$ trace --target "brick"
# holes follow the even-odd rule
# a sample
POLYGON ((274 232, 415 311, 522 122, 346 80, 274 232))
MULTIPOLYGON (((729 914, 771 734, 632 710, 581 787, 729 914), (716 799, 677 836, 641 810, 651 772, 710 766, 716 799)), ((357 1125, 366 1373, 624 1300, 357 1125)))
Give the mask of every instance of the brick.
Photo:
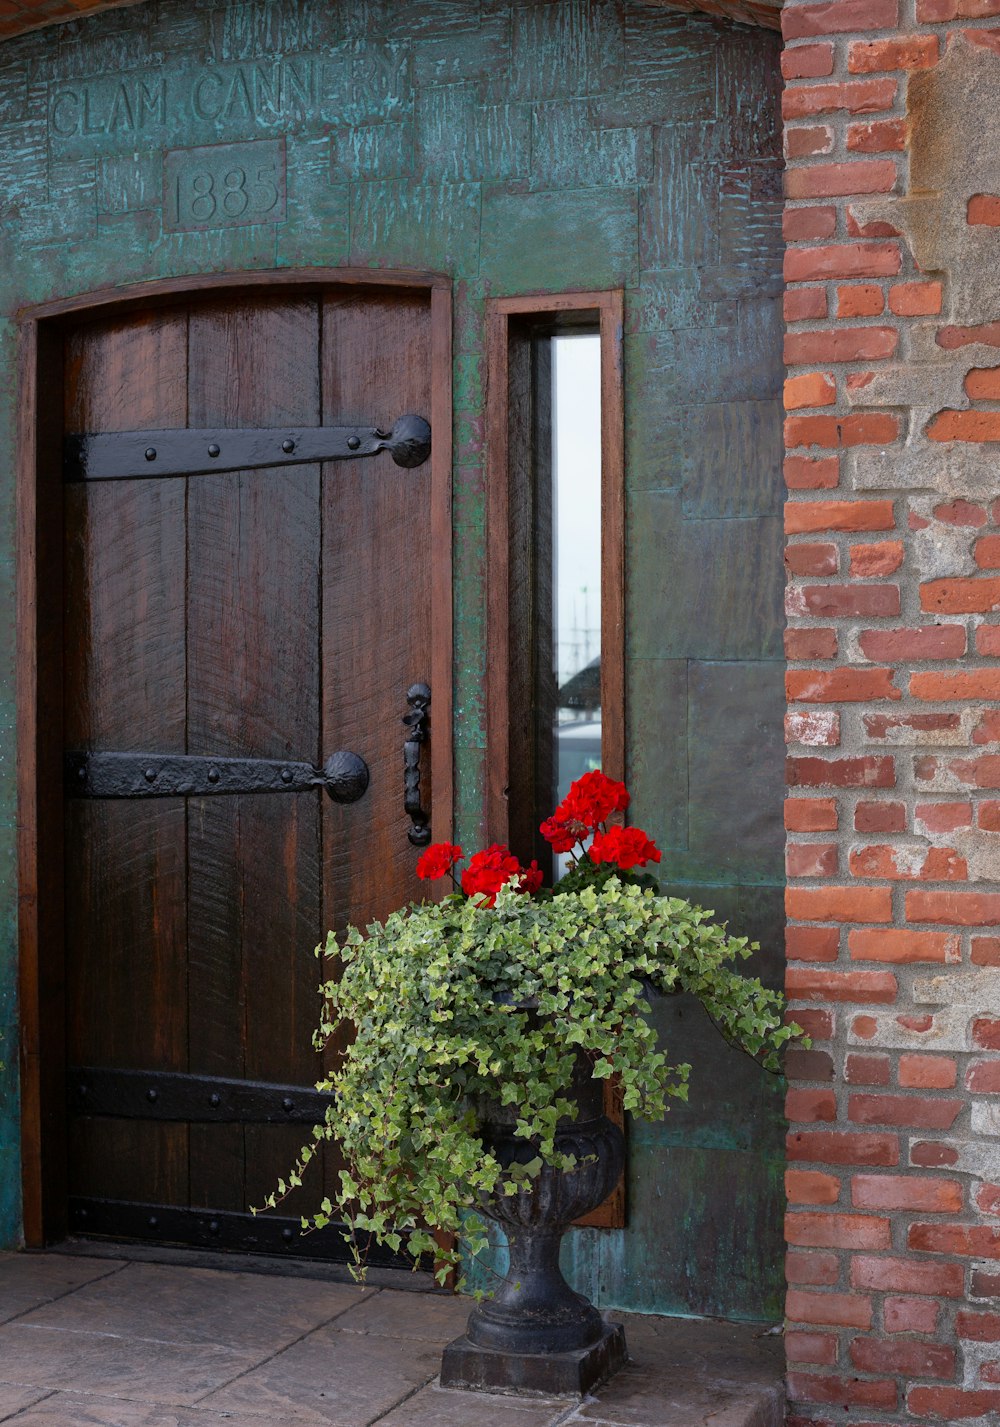
POLYGON ((803 756, 786 759, 786 781, 790 787, 893 787, 895 783, 894 760, 890 757, 866 757, 835 759, 803 756))
POLYGON ((864 531, 892 529, 895 525, 894 503, 890 501, 813 501, 787 502, 785 506, 785 526, 787 534, 808 533, 825 530, 864 531))
POLYGON ((965 926, 1000 925, 1000 894, 990 894, 964 890, 932 891, 914 889, 907 891, 905 896, 906 920, 910 923, 935 923, 965 926))
POLYGON ((807 78, 821 78, 832 74, 834 62, 834 50, 831 42, 810 43, 784 48, 781 57, 781 75, 787 80, 807 78))
POLYGON ((1000 578, 963 578, 952 577, 923 583, 920 588, 920 608, 927 610, 936 610, 943 613, 989 613, 1000 609, 1000 578))
POLYGON ((858 1289, 957 1298, 964 1296, 965 1269, 961 1264, 922 1261, 905 1258, 856 1256, 851 1260, 850 1283, 858 1289))
POLYGON ((818 1375, 795 1372, 788 1374, 786 1382, 789 1399, 793 1401, 812 1402, 844 1408, 859 1407, 888 1410, 896 1409, 898 1398, 896 1384, 893 1380, 846 1378, 834 1375, 818 1375))
MULTIPOLYGON (((834 1034, 835 1018, 831 1011, 800 1007, 793 1011, 785 1011, 784 1024, 797 1024, 805 1034, 809 1036, 813 1042, 830 1040, 834 1034)), ((799 931, 808 930, 799 927, 799 931)))
POLYGON ((784 719, 785 740, 786 744, 800 743, 806 746, 815 746, 826 747, 839 745, 840 739, 840 715, 837 711, 823 710, 786 712, 784 719))
POLYGON ((935 833, 949 833, 959 828, 972 827, 972 803, 962 802, 946 802, 930 804, 917 804, 914 812, 915 822, 919 822, 929 831, 935 833))
POLYGON ((830 1052, 794 1047, 785 1053, 783 1071, 788 1080, 832 1081, 834 1073, 833 1061, 830 1052))
MULTIPOLYGON (((896 187, 897 173, 895 161, 890 159, 866 159, 843 163, 819 164, 798 167, 786 171, 786 196, 791 199, 801 198, 849 196, 891 192, 896 187)), ((888 103, 876 107, 889 108, 892 102, 891 98, 888 103)), ((871 105, 851 112, 865 112, 871 105)))
POLYGON ((848 51, 848 72, 853 73, 869 73, 894 70, 912 70, 932 67, 937 63, 939 44, 936 36, 911 36, 903 38, 851 42, 848 51))
MULTIPOLYGON (((781 103, 782 116, 786 122, 828 113, 846 112, 853 114, 877 113, 891 108, 896 100, 897 82, 894 78, 839 82, 805 86, 786 86, 783 92, 781 103)), ((874 191, 869 189, 852 189, 844 190, 849 193, 874 191)), ((812 196, 794 193, 789 188, 789 196, 812 196)))
POLYGON ((830 1205, 836 1203, 840 1195, 841 1183, 837 1177, 818 1171, 791 1169, 785 1171, 785 1192, 789 1203, 830 1205))
MULTIPOLYGON (((947 765, 948 771, 965 784, 984 789, 993 789, 1000 788, 1000 754, 983 753, 972 759, 953 759, 947 765)), ((982 826, 982 814, 979 820, 982 826)), ((987 823, 991 819, 987 815, 987 823)))
POLYGON ((788 1284, 802 1284, 814 1286, 830 1286, 837 1283, 840 1273, 840 1259, 837 1254, 824 1251, 798 1250, 789 1250, 785 1257, 785 1274, 788 1284))
POLYGON ((1000 657, 1000 625, 980 625, 976 631, 976 650, 981 654, 993 657, 1000 657))
POLYGON ((976 671, 948 673, 931 672, 913 673, 910 682, 910 692, 913 697, 926 701, 979 700, 991 700, 1000 699, 1000 669, 984 669, 976 671))
POLYGON ((890 575, 900 568, 904 559, 904 545, 898 541, 880 541, 863 544, 851 545, 849 551, 849 573, 854 578, 872 578, 890 575))
POLYGON ((977 1187, 974 1197, 976 1206, 981 1212, 995 1216, 1000 1216, 1000 1185, 984 1183, 977 1187))
POLYGON ((835 456, 815 459, 810 457, 786 455, 783 466, 783 472, 786 485, 791 489, 834 489, 839 483, 839 458, 835 456))
POLYGON ((838 1346, 837 1335, 830 1333, 808 1333, 796 1331, 786 1331, 784 1335, 785 1354, 788 1362, 803 1362, 823 1366, 831 1366, 836 1364, 838 1355, 838 1346))
POLYGON ((827 205, 812 205, 798 208, 786 207, 783 213, 782 224, 783 237, 788 242, 817 240, 832 237, 836 231, 837 219, 837 211, 835 207, 827 205))
POLYGON ((884 1217, 820 1211, 816 1212, 797 1210, 785 1214, 785 1238, 789 1244, 806 1247, 853 1249, 877 1249, 888 1248, 891 1242, 890 1221, 884 1217))
POLYGON ((966 1086, 973 1094, 995 1094, 1000 1093, 1000 1060, 999 1061, 981 1062, 969 1068, 966 1075, 966 1086))
POLYGON ((784 275, 787 282, 821 281, 826 279, 895 276, 901 269, 901 255, 899 244, 894 242, 853 242, 821 247, 793 248, 785 252, 784 275))
POLYGON ((1000 442, 1000 412, 974 410, 945 410, 938 413, 929 423, 926 433, 930 440, 941 442, 959 441, 977 443, 1000 442))
POLYGON ((806 126, 787 126, 784 135, 784 145, 786 157, 791 160, 823 154, 828 154, 832 151, 834 140, 834 130, 828 125, 806 126))
POLYGON ((835 1095, 832 1090, 795 1088, 787 1091, 785 1102, 785 1116, 788 1121, 805 1123, 826 1122, 835 1122, 837 1118, 837 1107, 835 1095))
POLYGON ((963 1209, 963 1186, 955 1180, 904 1175, 853 1175, 851 1183, 851 1203, 856 1208, 883 1210, 903 1210, 942 1213, 957 1213, 963 1209))
POLYGON ((982 966, 1000 966, 1000 938, 995 937, 983 938, 973 937, 971 945, 971 964, 982 966))
POLYGON ((971 1289, 972 1295, 976 1297, 1000 1297, 1000 1274, 978 1269, 973 1271, 971 1289))
MULTIPOLYGON (((785 564, 791 573, 798 575, 826 576, 836 574, 839 567, 839 553, 836 546, 830 543, 789 543, 785 550, 785 564)), ((830 630, 829 634, 836 638, 834 631, 830 630)))
POLYGON ((873 326, 858 328, 845 328, 787 333, 784 342, 785 361, 789 365, 818 365, 835 362, 849 362, 890 357, 895 353, 899 338, 898 330, 892 327, 873 326))
POLYGON ((786 848, 786 875, 791 878, 821 878, 836 875, 839 865, 837 844, 833 843, 820 844, 816 843, 794 844, 786 848))
POLYGON ((1000 1342, 1000 1315, 993 1313, 958 1312, 956 1320, 957 1336, 964 1340, 983 1342, 1000 1342))
POLYGON ((964 346, 979 343, 1000 347, 1000 320, 997 321, 965 326, 946 326, 939 328, 935 336, 935 342, 945 350, 956 350, 964 346))
POLYGON ((907 1246, 913 1250, 995 1260, 1000 1259, 1000 1226, 943 1224, 939 1223, 918 1223, 910 1226, 907 1237, 907 1246))
POLYGON ((883 1304, 883 1319, 885 1331, 889 1333, 932 1333, 936 1331, 940 1307, 934 1300, 897 1296, 887 1296, 883 1304))
POLYGON ((973 399, 1000 400, 1000 367, 972 368, 965 377, 964 384, 967 395, 973 399))
POLYGON ((845 617, 895 617, 900 612, 900 593, 897 585, 860 586, 827 584, 818 586, 802 586, 788 592, 787 601, 789 614, 828 618, 845 617))
POLYGON ((859 1370, 865 1372, 883 1372, 898 1373, 907 1377, 951 1378, 954 1374, 956 1363, 956 1351, 952 1346, 912 1341, 886 1341, 876 1338, 858 1338, 852 1341, 850 1351, 851 1362, 859 1370))
POLYGON ((893 685, 894 671, 889 669, 841 668, 828 671, 810 670, 787 670, 785 679, 786 695, 790 702, 865 702, 885 699, 898 700, 902 693, 893 685))
POLYGON ((856 1094, 849 1096, 848 1117, 852 1123, 864 1125, 893 1125, 932 1129, 950 1129, 964 1107, 964 1101, 952 1098, 931 1098, 911 1096, 856 1094))
POLYGON ((978 811, 978 823, 981 828, 992 831, 1000 831, 1000 802, 988 800, 980 803, 978 811))
POLYGON ((828 309, 827 293, 823 288, 810 287, 786 291, 783 296, 783 315, 787 323, 826 317, 828 309))
POLYGON ((849 152, 874 153, 899 152, 906 150, 909 134, 907 121, 902 119, 886 119, 864 124, 850 124, 847 130, 846 146, 849 152))
POLYGON ((974 557, 977 565, 981 568, 1000 568, 1000 535, 992 535, 977 540, 974 547, 974 557))
POLYGON ((900 432, 899 417, 886 413, 866 413, 847 416, 826 415, 818 416, 789 416, 784 423, 785 444, 788 448, 817 447, 827 449, 850 448, 862 445, 881 445, 890 443, 898 438, 900 432))
POLYGON ((913 931, 906 928, 889 927, 876 929, 852 928, 847 935, 851 961, 868 960, 896 964, 955 962, 960 959, 960 943, 956 935, 946 933, 913 931))
POLYGON ((837 805, 835 799, 800 799, 788 798, 784 804, 784 824, 787 830, 799 832, 811 832, 835 830, 838 825, 837 805))
POLYGON ((972 734, 972 741, 975 746, 1000 742, 1000 709, 985 710, 978 719, 972 734))
POLYGON ((940 1386, 927 1386, 910 1388, 907 1397, 907 1405, 910 1413, 941 1418, 952 1424, 963 1419, 986 1418, 991 1412, 1000 1412, 1000 1391, 980 1390, 969 1390, 940 1386))
POLYGON ((869 30, 894 28, 899 22, 899 0, 826 0, 822 3, 784 7, 782 15, 782 34, 786 44, 790 40, 815 37, 844 32, 862 32, 869 30))
POLYGON ((968 867, 965 859, 954 848, 940 847, 929 848, 908 846, 873 845, 865 848, 852 850, 849 860, 850 872, 857 877, 896 880, 963 881, 968 880, 968 867))
POLYGON ((974 1019, 972 1029, 973 1044, 979 1049, 1000 1050, 1000 1021, 986 1017, 974 1019))
POLYGON ((806 1289, 790 1289, 786 1296, 785 1313, 788 1321, 869 1329, 872 1322, 872 1305, 869 1297, 853 1293, 821 1293, 811 1292, 806 1289))
POLYGON ((888 1085, 890 1076, 890 1058, 884 1054, 863 1055, 851 1052, 846 1058, 844 1078, 846 1083, 883 1086, 888 1085))
POLYGON ((940 312, 942 303, 942 288, 940 282, 911 282, 898 284, 890 288, 888 300, 890 311, 899 316, 909 316, 932 315, 940 312))
POLYGON ((829 1165, 836 1164, 893 1167, 899 1164, 899 1144, 896 1135, 845 1131, 793 1131, 786 1137, 786 1152, 789 1160, 829 1165))
POLYGON ((954 1147, 942 1141, 918 1141, 911 1146, 910 1155, 910 1163, 916 1166, 927 1168, 953 1167, 958 1163, 959 1155, 954 1147))
POLYGON ((889 630, 862 630, 859 635, 859 645, 866 658, 876 661, 899 662, 927 659, 948 659, 961 657, 966 652, 966 630, 962 624, 941 624, 889 630))
POLYGON ((783 642, 786 659, 790 661, 810 661, 834 659, 838 652, 838 636, 834 629, 797 628, 784 630, 783 642))
POLYGON ((906 1088, 935 1089, 951 1089, 957 1082, 957 1064, 951 1056, 909 1053, 901 1055, 898 1070, 898 1078, 900 1086, 906 1088))
POLYGON ((839 929, 835 927, 808 927, 786 926, 785 935, 786 955, 789 960, 827 963, 838 960, 839 950, 839 929))
POLYGON ((992 194, 975 194, 968 200, 967 211, 967 223, 972 226, 1000 226, 1000 196, 992 194))
POLYGON ((842 319, 880 315, 884 311, 885 299, 883 288, 874 284, 855 284, 837 287, 837 316, 842 319))
MULTIPOLYGON (((939 713, 920 715, 892 715, 884 713, 872 713, 863 715, 864 726, 870 739, 883 739, 891 737, 897 730, 910 730, 925 735, 946 731, 957 731, 961 725, 960 715, 939 713)), ((928 772, 924 766, 926 759, 924 754, 915 759, 915 766, 919 762, 921 766, 915 776, 926 778, 933 777, 933 770, 928 772)))
MULTIPOLYGON (((786 993, 790 999, 815 1000, 827 1000, 836 1002, 890 1004, 894 1001, 897 989, 895 977, 891 973, 847 971, 828 972, 790 966, 786 972, 786 993)), ((807 889, 788 889, 802 893, 807 889)))
POLYGON ((906 807, 903 803, 889 802, 858 802, 855 809, 854 830, 868 832, 896 832, 905 831, 907 825, 906 816, 906 807))
POLYGON ((801 374, 787 379, 784 384, 784 405, 787 410, 827 406, 836 402, 836 386, 831 373, 814 372, 801 374))

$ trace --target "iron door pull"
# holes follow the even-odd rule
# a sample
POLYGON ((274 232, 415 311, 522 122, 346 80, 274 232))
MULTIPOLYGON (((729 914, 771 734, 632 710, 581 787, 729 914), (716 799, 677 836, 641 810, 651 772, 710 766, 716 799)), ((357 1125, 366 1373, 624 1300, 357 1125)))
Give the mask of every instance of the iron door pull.
POLYGON ((431 840, 430 816, 421 804, 421 746, 426 741, 429 729, 429 710, 431 691, 427 684, 417 682, 408 689, 407 702, 411 710, 402 720, 407 730, 404 746, 404 811, 411 821, 408 836, 409 843, 418 847, 426 846, 431 840))

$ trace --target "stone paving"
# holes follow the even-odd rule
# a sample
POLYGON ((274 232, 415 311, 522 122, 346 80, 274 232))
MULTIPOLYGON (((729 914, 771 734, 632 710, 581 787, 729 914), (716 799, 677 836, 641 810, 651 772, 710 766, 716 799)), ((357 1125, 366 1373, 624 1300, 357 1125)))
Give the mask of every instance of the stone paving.
POLYGON ((614 1380, 584 1401, 514 1398, 441 1390, 435 1383, 442 1345, 463 1331, 470 1304, 466 1299, 316 1278, 73 1254, 0 1254, 0 1422, 26 1427, 366 1427, 566 1427, 570 1424, 615 1427, 780 1427, 783 1417, 781 1342, 749 1325, 611 1314, 624 1320, 632 1361, 614 1380))

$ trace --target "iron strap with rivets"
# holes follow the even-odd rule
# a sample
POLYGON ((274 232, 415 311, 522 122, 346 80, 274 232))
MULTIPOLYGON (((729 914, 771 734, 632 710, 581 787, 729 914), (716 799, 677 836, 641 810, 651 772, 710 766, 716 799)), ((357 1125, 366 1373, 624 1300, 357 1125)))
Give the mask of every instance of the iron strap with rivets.
POLYGON ((301 761, 108 751, 72 751, 65 754, 66 793, 71 797, 96 798, 139 798, 287 792, 294 793, 323 787, 336 802, 349 803, 357 800, 368 788, 369 774, 363 758, 343 749, 331 755, 322 769, 301 761))
POLYGON ((190 429, 71 434, 64 439, 64 471, 67 481, 101 480, 192 475, 368 457, 387 450, 397 465, 414 469, 426 460, 431 450, 431 429, 425 418, 409 413, 399 418, 390 430, 374 426, 246 429, 190 429))
POLYGON ((68 1109, 75 1115, 196 1123, 233 1123, 314 1125, 322 1123, 333 1097, 310 1088, 178 1072, 126 1070, 100 1067, 72 1067, 67 1074, 68 1109))

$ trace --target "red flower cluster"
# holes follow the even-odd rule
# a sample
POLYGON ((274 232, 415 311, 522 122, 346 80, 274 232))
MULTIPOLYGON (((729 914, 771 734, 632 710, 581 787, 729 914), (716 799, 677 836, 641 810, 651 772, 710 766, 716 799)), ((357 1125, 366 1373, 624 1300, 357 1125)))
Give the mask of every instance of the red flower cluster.
POLYGON ((657 863, 661 861, 661 852, 640 828, 612 826, 606 831, 596 833, 589 849, 589 855, 594 864, 611 863, 624 871, 637 866, 642 867, 651 861, 657 863))
POLYGON ((611 779, 597 769, 584 774, 572 784, 568 793, 551 818, 541 824, 540 831, 557 853, 570 852, 577 843, 582 842, 615 812, 625 812, 631 800, 624 784, 611 779))
POLYGON ((542 873, 534 860, 528 868, 523 868, 516 856, 504 844, 493 844, 473 856, 461 877, 461 889, 467 896, 482 895, 485 899, 482 905, 494 906, 498 890, 509 882, 517 881, 520 890, 530 895, 538 890, 542 883, 542 873))
POLYGON ((420 856, 416 865, 416 875, 423 879, 434 880, 447 875, 456 862, 463 857, 462 847, 445 842, 430 845, 420 856))
MULTIPOLYGON (((624 784, 611 779, 599 771, 590 771, 575 781, 552 817, 542 823, 539 830, 557 853, 569 852, 594 834, 588 855, 594 864, 610 864, 624 871, 662 860, 660 852, 641 828, 604 825, 611 814, 627 810, 630 799, 624 784)), ((540 890, 543 875, 535 860, 525 868, 507 846, 495 843, 474 855, 461 875, 461 889, 465 896, 482 898, 480 905, 493 907, 499 889, 509 883, 528 896, 540 890)), ((416 870, 418 877, 431 880, 454 874, 453 867, 463 856, 462 848, 446 842, 430 845, 418 859, 416 870)))

